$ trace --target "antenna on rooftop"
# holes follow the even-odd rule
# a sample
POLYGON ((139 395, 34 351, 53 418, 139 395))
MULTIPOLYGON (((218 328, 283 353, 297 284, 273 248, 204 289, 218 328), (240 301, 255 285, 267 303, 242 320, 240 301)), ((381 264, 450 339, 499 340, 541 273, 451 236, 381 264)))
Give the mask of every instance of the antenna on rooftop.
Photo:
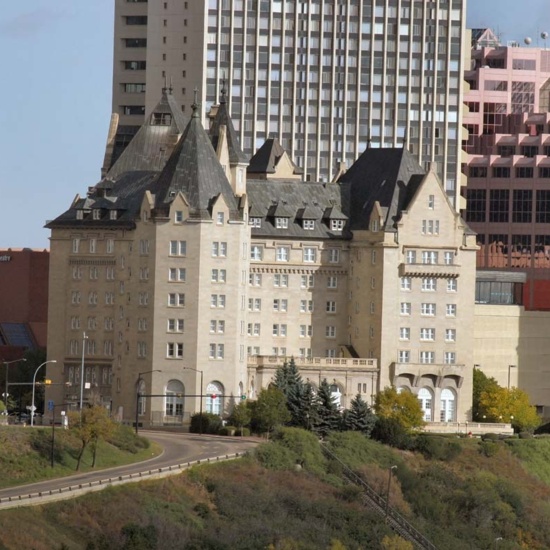
POLYGON ((544 42, 544 49, 548 48, 547 47, 547 40, 549 36, 549 33, 545 31, 542 31, 540 35, 544 42))

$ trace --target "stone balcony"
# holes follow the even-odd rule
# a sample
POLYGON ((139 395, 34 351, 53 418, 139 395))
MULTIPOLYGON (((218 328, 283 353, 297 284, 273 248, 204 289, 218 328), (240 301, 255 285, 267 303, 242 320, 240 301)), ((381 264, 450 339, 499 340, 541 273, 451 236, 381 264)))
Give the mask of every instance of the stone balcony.
POLYGON ((399 277, 421 277, 444 278, 454 278, 459 277, 461 266, 457 264, 439 264, 403 263, 399 265, 399 277))

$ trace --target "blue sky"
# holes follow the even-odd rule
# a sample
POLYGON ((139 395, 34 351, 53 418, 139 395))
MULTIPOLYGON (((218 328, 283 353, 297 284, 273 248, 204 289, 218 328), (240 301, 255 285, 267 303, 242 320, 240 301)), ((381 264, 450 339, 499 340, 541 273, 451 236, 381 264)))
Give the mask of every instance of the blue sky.
MULTIPOLYGON (((111 90, 114 0, 96 0, 84 2, 77 0, 26 0, 17 2, 3 2, 0 14, 0 65, 3 77, 0 92, 0 248, 15 247, 48 248, 48 231, 43 228, 44 223, 63 212, 77 193, 82 194, 99 179, 111 109, 111 90)), ((471 27, 490 27, 499 31, 503 42, 531 37, 535 46, 541 31, 550 31, 550 0, 469 0, 467 25, 471 27)))

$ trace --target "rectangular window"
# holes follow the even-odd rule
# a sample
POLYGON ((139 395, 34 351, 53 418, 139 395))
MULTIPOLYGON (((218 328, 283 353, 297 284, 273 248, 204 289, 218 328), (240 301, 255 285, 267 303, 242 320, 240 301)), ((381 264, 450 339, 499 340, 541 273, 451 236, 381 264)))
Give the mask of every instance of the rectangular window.
POLYGON ((288 218, 277 217, 275 221, 276 221, 276 228, 279 229, 287 229, 288 227, 288 218))
POLYGON ((408 350, 399 350, 398 353, 398 362, 401 363, 409 363, 410 361, 410 351, 408 350))
POLYGON ((403 315, 410 315, 411 313, 411 303, 402 302, 400 305, 400 314, 403 315))
POLYGON ((338 285, 338 278, 335 276, 328 276, 327 279, 327 288, 332 289, 336 289, 338 285))
POLYGON ((422 278, 421 287, 422 291, 436 291, 437 285, 437 280, 434 278, 422 278))
POLYGON ((251 247, 250 259, 256 261, 261 261, 263 256, 263 249, 261 246, 253 245, 251 247))
POLYGON ((435 329, 433 328, 421 328, 420 331, 420 340, 427 341, 434 341, 435 339, 435 329))
POLYGON ((457 308, 456 304, 447 304, 446 307, 446 316, 449 317, 456 317, 457 308))
POLYGON ((420 354, 420 363, 425 364, 433 364, 435 361, 435 353, 432 351, 421 351, 420 354))
POLYGON ((289 279, 288 274, 274 274, 274 286, 277 287, 288 287, 288 283, 289 279))
POLYGON ((400 339, 402 340, 406 340, 406 341, 410 340, 410 328, 408 327, 401 327, 400 330, 400 339))
POLYGON ((448 279, 447 282, 447 292, 456 292, 457 290, 457 279, 448 279))
POLYGON ((212 269, 211 272, 211 282, 216 283, 225 283, 226 281, 226 270, 224 269, 212 269))
POLYGON ((454 262, 454 253, 452 252, 447 251, 445 252, 444 253, 444 261, 445 265, 452 265, 454 262))
POLYGON ((300 300, 300 312, 312 312, 313 310, 313 301, 311 300, 300 300))
POLYGON ((224 223, 224 213, 222 212, 217 212, 216 217, 216 221, 217 225, 223 225, 224 223))
POLYGON ((455 352, 445 352, 444 355, 444 363, 447 364, 455 364, 456 362, 456 356, 455 352))
POLYGON ((330 219, 330 227, 331 231, 342 231, 344 227, 345 223, 345 220, 336 219, 332 219, 331 221, 330 219))
POLYGON ((445 334, 445 340, 448 342, 455 342, 456 340, 456 329, 446 329, 445 334))
POLYGON ((400 289, 403 291, 410 291, 412 286, 412 279, 409 277, 401 277, 400 280, 400 289))
POLYGON ((184 218, 183 217, 183 211, 179 210, 175 212, 175 219, 174 217, 175 223, 182 223, 184 218))
POLYGON ((438 263, 438 253, 435 251, 422 251, 422 262, 423 264, 434 265, 438 263))
POLYGON ((415 264, 416 262, 416 251, 414 250, 407 250, 406 253, 406 263, 409 264, 415 264))
POLYGON ((327 301, 326 304, 326 312, 329 313, 336 313, 336 301, 327 301))
POLYGON ((439 220, 422 220, 422 234, 425 235, 438 235, 439 233, 439 220))
POLYGON ((181 241, 173 240, 171 241, 170 242, 170 249, 169 254, 172 256, 185 256, 186 254, 186 241, 181 241))
POLYGON ((306 230, 314 230, 315 228, 315 224, 314 220, 303 220, 303 229, 306 230))
POLYGON ((314 287, 314 275, 301 275, 301 288, 305 289, 314 287))
POLYGON ((303 261, 309 263, 315 262, 316 260, 316 249, 311 247, 305 247, 303 250, 303 261))
POLYGON ((212 256, 215 257, 226 257, 227 255, 227 243, 225 242, 213 242, 212 245, 212 256))
POLYGON ((340 261, 340 250, 338 249, 329 249, 329 263, 339 263, 340 261))
POLYGON ((421 306, 421 314, 427 316, 435 316, 436 312, 436 304, 434 303, 422 303, 421 306))
POLYGON ((277 261, 282 262, 288 262, 289 260, 289 248, 287 247, 277 247, 276 252, 276 257, 277 261))
POLYGON ((249 276, 249 285, 252 286, 260 287, 262 284, 262 274, 256 273, 250 273, 249 276))
POLYGON ((326 337, 329 338, 335 338, 336 336, 336 327, 334 326, 326 326, 326 337))

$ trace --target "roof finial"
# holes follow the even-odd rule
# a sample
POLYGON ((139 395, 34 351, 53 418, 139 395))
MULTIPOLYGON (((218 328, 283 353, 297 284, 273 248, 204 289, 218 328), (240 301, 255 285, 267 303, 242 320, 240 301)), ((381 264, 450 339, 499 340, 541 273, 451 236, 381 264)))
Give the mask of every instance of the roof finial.
POLYGON ((170 86, 168 88, 169 93, 172 94, 173 90, 173 85, 172 76, 170 76, 170 86))
POLYGON ((192 118, 200 118, 199 112, 200 108, 200 104, 198 102, 198 89, 199 88, 195 87, 194 92, 194 102, 192 106, 193 111, 192 118))
POLYGON ((403 147, 404 149, 408 149, 408 136, 406 128, 404 133, 403 140, 403 147))
POLYGON ((166 94, 168 86, 167 85, 167 78, 165 74, 164 79, 164 87, 162 89, 162 93, 165 94, 166 94))
POLYGON ((221 96, 220 100, 220 104, 225 104, 226 102, 226 80, 225 71, 223 71, 222 83, 221 96))

